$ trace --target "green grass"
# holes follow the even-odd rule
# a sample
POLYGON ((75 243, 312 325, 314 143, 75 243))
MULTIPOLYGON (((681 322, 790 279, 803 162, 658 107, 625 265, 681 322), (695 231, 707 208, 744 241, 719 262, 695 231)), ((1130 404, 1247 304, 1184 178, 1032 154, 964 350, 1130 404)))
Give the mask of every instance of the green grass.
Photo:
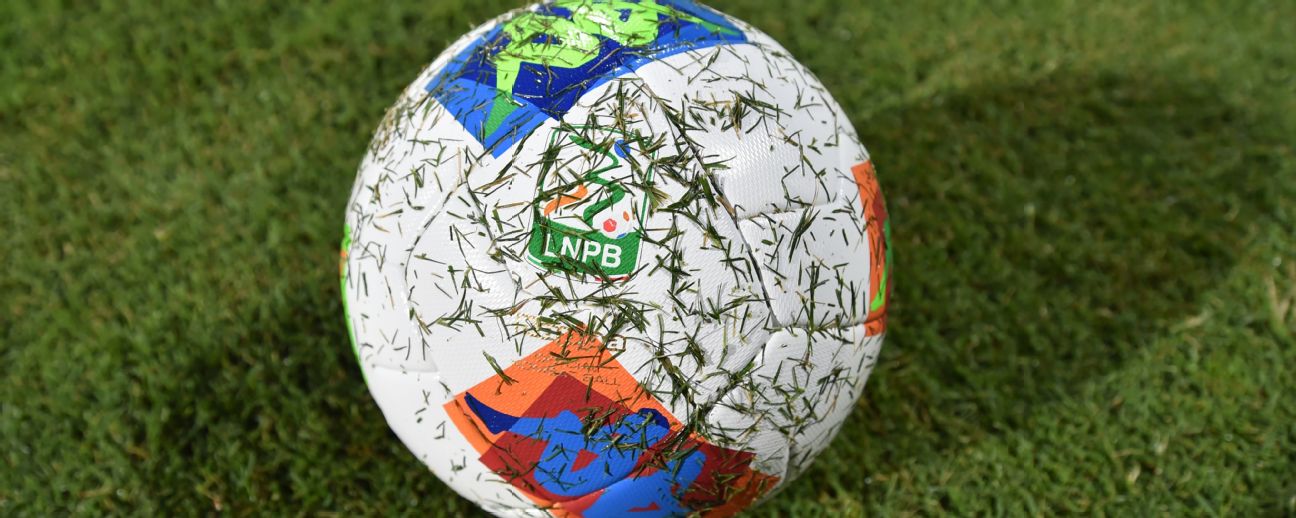
MULTIPOLYGON (((1292 45, 1293 2, 924 2, 799 0, 716 2, 717 6, 770 32, 819 75, 846 108, 878 165, 892 215, 897 268, 891 334, 864 399, 830 450, 807 474, 759 510, 762 515, 960 514, 1277 515, 1296 513, 1296 45, 1292 45)), ((368 396, 345 336, 335 276, 342 212, 361 153, 388 103, 447 42, 517 1, 315 2, 171 2, 107 0, 94 9, 36 0, 0 3, 0 515, 122 514, 315 514, 473 514, 473 507, 447 490, 398 443, 368 396)))

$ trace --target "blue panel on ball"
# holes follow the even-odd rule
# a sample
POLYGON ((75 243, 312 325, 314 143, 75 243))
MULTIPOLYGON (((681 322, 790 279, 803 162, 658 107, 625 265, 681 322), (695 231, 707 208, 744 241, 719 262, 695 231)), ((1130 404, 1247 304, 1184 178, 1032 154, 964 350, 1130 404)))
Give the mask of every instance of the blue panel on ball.
POLYGON ((513 17, 485 34, 455 56, 425 87, 491 154, 498 157, 549 119, 559 120, 587 93, 614 78, 629 73, 654 60, 691 50, 747 41, 744 33, 722 16, 687 0, 559 0, 513 17))

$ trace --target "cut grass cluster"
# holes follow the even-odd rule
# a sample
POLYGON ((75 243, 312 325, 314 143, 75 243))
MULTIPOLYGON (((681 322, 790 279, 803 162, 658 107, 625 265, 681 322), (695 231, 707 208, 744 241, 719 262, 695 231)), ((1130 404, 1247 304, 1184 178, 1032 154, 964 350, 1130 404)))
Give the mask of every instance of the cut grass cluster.
MULTIPOLYGON (((808 473, 756 512, 768 516, 955 513, 1296 514, 1296 89, 1296 48, 1291 43, 1292 2, 1021 2, 716 0, 716 6, 769 32, 816 73, 844 105, 874 157, 892 214, 896 268, 890 337, 864 399, 830 450, 808 473)), ((0 514, 298 514, 474 514, 474 507, 445 488, 391 435, 366 390, 346 339, 335 277, 342 211, 369 134, 402 87, 453 38, 518 2, 469 0, 409 2, 170 2, 114 0, 76 7, 35 0, 10 0, 0 10, 0 514)))

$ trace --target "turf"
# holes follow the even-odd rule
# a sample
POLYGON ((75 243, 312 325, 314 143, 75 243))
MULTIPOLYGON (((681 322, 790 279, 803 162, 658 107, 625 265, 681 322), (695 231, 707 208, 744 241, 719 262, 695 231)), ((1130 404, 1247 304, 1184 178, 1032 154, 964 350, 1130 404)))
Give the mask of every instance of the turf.
MULTIPOLYGON (((1276 515, 1296 513, 1296 52, 1291 42, 1293 2, 935 1, 715 0, 719 7, 768 31, 818 74, 846 108, 877 163, 892 215, 896 266, 891 332, 868 391, 832 448, 805 476, 758 510, 757 515, 967 514, 1276 515)), ((123 514, 475 514, 401 447, 369 397, 345 337, 336 279, 342 211, 367 138, 401 88, 452 39, 517 1, 172 2, 109 0, 95 4, 10 0, 0 6, 0 515, 123 514)))

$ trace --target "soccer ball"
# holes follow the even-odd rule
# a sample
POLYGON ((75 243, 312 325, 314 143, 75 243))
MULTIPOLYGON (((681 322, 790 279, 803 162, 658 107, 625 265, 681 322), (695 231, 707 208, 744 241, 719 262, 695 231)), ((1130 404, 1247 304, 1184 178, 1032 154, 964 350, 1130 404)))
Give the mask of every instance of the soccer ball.
POLYGON ((349 332, 369 388, 394 432, 447 486, 499 516, 730 515, 768 496, 800 474, 830 442, 858 399, 883 341, 890 284, 887 215, 868 155, 841 109, 812 74, 769 37, 744 23, 686 0, 559 0, 506 14, 459 39, 422 73, 386 114, 361 165, 347 211, 340 273, 349 332))

